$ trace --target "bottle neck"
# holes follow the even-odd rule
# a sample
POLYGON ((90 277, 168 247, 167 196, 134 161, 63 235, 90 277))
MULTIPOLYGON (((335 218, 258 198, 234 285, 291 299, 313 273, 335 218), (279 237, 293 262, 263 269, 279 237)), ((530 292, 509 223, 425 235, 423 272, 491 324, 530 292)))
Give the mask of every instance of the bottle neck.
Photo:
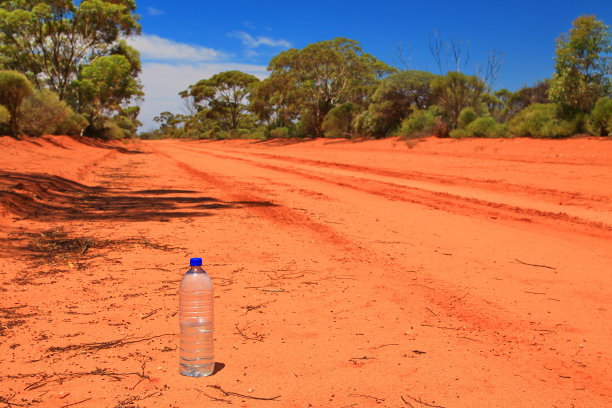
POLYGON ((190 266, 190 268, 187 273, 206 273, 202 266, 190 266))

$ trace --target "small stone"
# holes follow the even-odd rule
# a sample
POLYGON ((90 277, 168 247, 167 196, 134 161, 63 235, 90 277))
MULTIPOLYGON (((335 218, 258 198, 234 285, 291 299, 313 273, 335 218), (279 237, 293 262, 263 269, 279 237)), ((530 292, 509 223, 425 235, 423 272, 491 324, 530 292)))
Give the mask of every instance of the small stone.
POLYGON ((254 391, 251 387, 250 389, 249 387, 248 392, 253 392, 254 391))
POLYGON ((158 366, 157 369, 158 370, 162 370, 162 366, 158 366))

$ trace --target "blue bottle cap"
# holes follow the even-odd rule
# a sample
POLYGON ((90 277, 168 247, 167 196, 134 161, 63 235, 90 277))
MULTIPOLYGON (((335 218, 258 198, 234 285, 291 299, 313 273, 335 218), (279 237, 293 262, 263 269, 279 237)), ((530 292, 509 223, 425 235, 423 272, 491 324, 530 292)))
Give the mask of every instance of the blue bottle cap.
POLYGON ((201 266, 202 264, 202 258, 191 258, 190 261, 190 266, 201 266))

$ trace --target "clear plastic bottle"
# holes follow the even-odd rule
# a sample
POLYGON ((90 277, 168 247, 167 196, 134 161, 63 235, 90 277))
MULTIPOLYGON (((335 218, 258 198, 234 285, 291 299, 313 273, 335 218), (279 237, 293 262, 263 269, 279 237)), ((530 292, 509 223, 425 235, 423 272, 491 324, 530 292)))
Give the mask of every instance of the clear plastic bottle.
POLYGON ((179 319, 181 332, 180 337, 180 373, 187 376, 198 377, 211 375, 214 369, 213 322, 214 318, 213 311, 213 288, 212 281, 202 267, 202 258, 190 258, 190 268, 182 278, 179 288, 179 319))

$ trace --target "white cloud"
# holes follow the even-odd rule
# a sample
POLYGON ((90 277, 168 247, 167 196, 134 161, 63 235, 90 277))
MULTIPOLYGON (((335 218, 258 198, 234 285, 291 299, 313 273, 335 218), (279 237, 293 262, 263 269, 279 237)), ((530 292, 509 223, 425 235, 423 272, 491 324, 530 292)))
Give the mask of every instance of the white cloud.
POLYGON ((165 111, 186 114, 184 104, 178 93, 202 79, 208 78, 217 73, 230 70, 239 70, 253 75, 263 80, 268 74, 265 66, 247 64, 215 62, 207 63, 183 63, 175 65, 169 63, 149 62, 143 62, 140 78, 144 86, 145 99, 141 107, 139 119, 143 124, 143 130, 147 131, 156 128, 157 124, 153 121, 154 117, 165 111))
POLYGON ((177 42, 154 35, 143 34, 139 36, 132 36, 126 39, 129 45, 137 49, 140 53, 141 60, 149 60, 160 61, 169 60, 177 62, 186 61, 194 62, 203 61, 212 61, 219 60, 227 56, 224 52, 210 48, 177 42))
POLYGON ((256 38, 245 32, 241 31, 238 31, 228 34, 232 37, 240 39, 244 45, 250 48, 256 48, 262 45, 266 46, 275 47, 279 47, 288 48, 292 45, 288 41, 281 39, 273 39, 268 37, 258 36, 256 38))
POLYGON ((162 10, 158 9, 154 7, 149 6, 147 9, 148 13, 153 16, 157 16, 165 14, 166 13, 162 10))
POLYGON ((144 35, 127 38, 127 42, 139 51, 142 63, 142 71, 139 77, 143 84, 145 96, 141 108, 139 119, 143 124, 142 130, 148 131, 158 127, 153 118, 165 110, 177 114, 186 113, 184 104, 178 93, 186 89, 200 80, 208 78, 217 73, 230 70, 237 70, 251 74, 261 79, 267 77, 267 67, 260 65, 235 63, 228 60, 233 56, 222 51, 202 46, 182 43, 157 36, 144 34, 144 35))

